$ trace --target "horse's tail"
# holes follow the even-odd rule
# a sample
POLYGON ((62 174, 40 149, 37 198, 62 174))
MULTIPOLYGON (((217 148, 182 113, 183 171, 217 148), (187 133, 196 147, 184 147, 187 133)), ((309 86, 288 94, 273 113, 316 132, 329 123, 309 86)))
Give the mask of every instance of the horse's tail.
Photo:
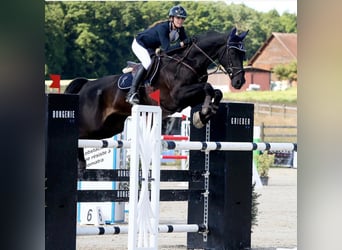
POLYGON ((80 78, 76 78, 70 82, 66 89, 64 93, 68 93, 75 94, 79 92, 86 82, 87 83, 89 81, 88 79, 83 77, 78 77, 80 78))

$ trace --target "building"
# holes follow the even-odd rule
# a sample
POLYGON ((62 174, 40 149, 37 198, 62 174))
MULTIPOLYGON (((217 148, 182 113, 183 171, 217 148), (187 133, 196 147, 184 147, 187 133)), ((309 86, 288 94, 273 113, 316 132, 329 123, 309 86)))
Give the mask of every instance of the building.
POLYGON ((209 75, 208 80, 214 87, 219 89, 223 92, 240 92, 252 90, 270 90, 271 72, 272 71, 248 66, 244 67, 245 71, 245 77, 246 81, 240 90, 234 89, 231 85, 231 81, 228 75, 225 74, 221 71, 219 71, 214 74, 209 75))
MULTIPOLYGON (((273 32, 271 35, 258 50, 249 61, 248 65, 252 67, 272 71, 275 66, 282 64, 288 64, 297 61, 297 33, 281 33, 273 32)), ((276 74, 271 74, 271 81, 275 81, 278 80, 275 75, 276 74)))
POLYGON ((281 33, 273 32, 271 35, 263 44, 248 62, 248 66, 245 67, 245 76, 246 82, 240 90, 236 90, 231 86, 229 77, 221 71, 216 72, 215 74, 209 75, 208 81, 223 92, 239 92, 251 90, 272 90, 271 82, 278 80, 275 74, 272 73, 273 68, 277 65, 282 64, 288 64, 297 60, 297 33, 281 33))

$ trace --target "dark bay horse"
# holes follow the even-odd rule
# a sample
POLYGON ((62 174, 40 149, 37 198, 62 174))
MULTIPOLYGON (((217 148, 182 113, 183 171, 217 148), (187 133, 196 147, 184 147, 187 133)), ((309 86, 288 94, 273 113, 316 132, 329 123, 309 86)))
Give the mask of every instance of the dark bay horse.
MULTIPOLYGON (((210 64, 215 64, 217 68, 229 75, 233 87, 239 90, 245 82, 243 64, 245 53, 243 41, 248 31, 237 34, 237 30, 234 26, 230 33, 225 34, 214 31, 209 31, 192 38, 192 44, 185 48, 178 49, 170 53, 159 53, 152 58, 153 64, 147 74, 150 84, 140 87, 139 92, 141 105, 158 105, 157 101, 152 99, 149 94, 156 89, 160 91, 160 104, 163 118, 180 111, 189 106, 193 107, 202 103, 202 109, 194 115, 193 123, 197 127, 203 127, 216 112, 219 103, 222 98, 222 92, 212 87, 207 81, 208 77, 207 69, 210 64)), ((125 101, 127 90, 118 88, 118 81, 121 75, 110 75, 94 80, 89 80, 85 78, 76 78, 70 83, 65 92, 79 95, 79 104, 80 116, 79 139, 101 139, 111 137, 123 131, 126 118, 131 115, 131 105, 125 101)), ((86 165, 82 148, 79 148, 79 168, 84 169, 86 165)))

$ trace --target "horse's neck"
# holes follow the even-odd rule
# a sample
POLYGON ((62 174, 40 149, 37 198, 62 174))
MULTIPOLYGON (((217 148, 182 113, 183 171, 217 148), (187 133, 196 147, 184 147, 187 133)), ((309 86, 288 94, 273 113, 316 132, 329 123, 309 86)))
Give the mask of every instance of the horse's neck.
POLYGON ((193 44, 191 48, 187 51, 188 53, 184 55, 187 59, 187 61, 191 62, 191 65, 197 70, 202 72, 207 69, 209 65, 215 61, 217 57, 217 48, 213 48, 205 47, 201 46, 201 44, 193 44))

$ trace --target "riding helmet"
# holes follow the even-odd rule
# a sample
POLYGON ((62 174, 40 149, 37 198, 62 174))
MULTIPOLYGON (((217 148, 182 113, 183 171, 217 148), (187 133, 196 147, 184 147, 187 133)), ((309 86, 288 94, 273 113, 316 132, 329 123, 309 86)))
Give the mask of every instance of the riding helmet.
POLYGON ((169 17, 173 16, 180 17, 185 19, 187 16, 186 10, 182 7, 178 5, 179 6, 175 6, 170 9, 169 13, 169 17))

